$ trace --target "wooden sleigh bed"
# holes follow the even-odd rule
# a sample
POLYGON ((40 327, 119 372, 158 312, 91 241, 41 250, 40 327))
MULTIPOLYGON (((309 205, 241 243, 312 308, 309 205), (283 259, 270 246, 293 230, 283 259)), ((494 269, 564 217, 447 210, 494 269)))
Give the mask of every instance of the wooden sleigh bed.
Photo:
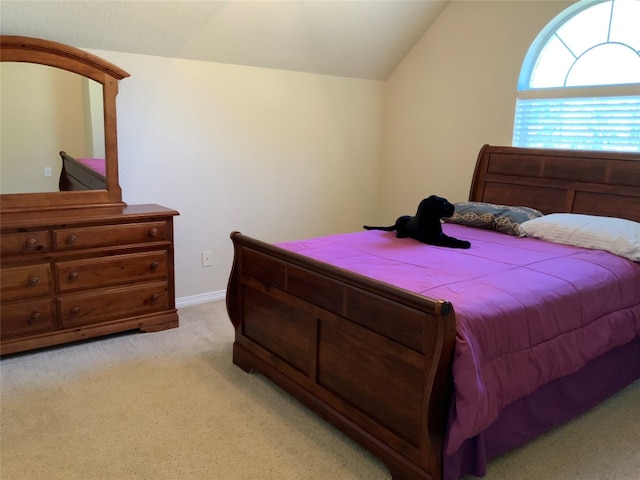
POLYGON ((59 191, 66 191, 101 190, 106 188, 106 161, 102 158, 76 158, 61 150, 62 167, 59 182, 59 191))
MULTIPOLYGON (((598 350, 580 366, 558 373, 531 391, 525 389, 504 400, 487 425, 475 430, 464 424, 463 409, 483 410, 461 393, 460 379, 468 374, 461 360, 466 340, 463 335, 467 304, 483 303, 483 294, 471 291, 433 297, 415 292, 400 281, 398 286, 363 273, 359 259, 351 261, 357 268, 344 268, 357 246, 333 265, 323 260, 321 252, 330 251, 334 237, 274 245, 232 232, 235 256, 227 292, 227 309, 235 330, 233 362, 244 370, 260 372, 382 460, 395 480, 434 479, 455 480, 466 474, 484 475, 486 464, 493 458, 582 413, 640 377, 640 263, 607 253, 464 226, 443 224, 444 232, 471 239, 472 248, 455 256, 491 247, 485 238, 497 239, 499 249, 512 249, 513 242, 530 245, 552 265, 557 253, 559 262, 573 262, 591 253, 606 267, 616 263, 630 278, 626 297, 609 321, 632 331, 607 350, 598 350)), ((622 218, 640 223, 640 155, 515 148, 486 145, 480 150, 470 192, 469 201, 534 208, 545 214, 560 212, 622 218)), ((377 251, 399 248, 397 256, 412 255, 410 248, 421 248, 427 257, 436 248, 405 239, 395 239, 391 232, 359 232, 345 238, 372 244, 377 251)), ((525 360, 533 372, 561 370, 564 358, 549 358, 550 366, 538 365, 537 353, 528 352, 525 360)), ((550 283, 547 294, 543 285, 538 296, 548 303, 549 312, 563 309, 564 299, 553 299, 556 287, 550 283)), ((599 302, 600 293, 586 295, 578 309, 588 309, 599 302)), ((445 276, 446 267, 438 271, 422 270, 425 277, 445 276)), ((574 322, 573 314, 560 313, 560 324, 574 322)), ((511 377, 498 373, 494 385, 511 377)), ((537 349, 553 342, 531 341, 537 349)), ((512 332, 504 330, 504 335, 513 344, 512 332)), ((577 336, 562 351, 581 341, 577 336)), ((513 379, 528 375, 515 370, 513 379)), ((536 337, 534 326, 525 336, 536 337)), ((557 337, 572 336, 573 329, 557 337)))

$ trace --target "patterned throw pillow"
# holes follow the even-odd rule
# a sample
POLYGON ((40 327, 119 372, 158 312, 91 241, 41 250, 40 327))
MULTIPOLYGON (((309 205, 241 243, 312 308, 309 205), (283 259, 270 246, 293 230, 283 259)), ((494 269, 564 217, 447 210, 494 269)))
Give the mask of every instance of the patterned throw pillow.
POLYGON ((530 207, 500 205, 481 202, 460 202, 454 204, 455 208, 455 212, 451 217, 441 219, 445 222, 495 230, 500 232, 519 237, 524 236, 524 232, 520 231, 520 224, 526 221, 543 216, 541 212, 530 207))

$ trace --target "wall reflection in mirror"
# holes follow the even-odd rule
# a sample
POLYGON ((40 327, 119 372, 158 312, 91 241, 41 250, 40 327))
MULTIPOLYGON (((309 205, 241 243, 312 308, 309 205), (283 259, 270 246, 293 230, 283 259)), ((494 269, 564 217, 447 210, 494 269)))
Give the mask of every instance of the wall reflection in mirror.
POLYGON ((34 193, 105 188, 105 137, 103 103, 103 85, 93 80, 55 67, 19 62, 3 62, 0 69, 0 193, 34 193))

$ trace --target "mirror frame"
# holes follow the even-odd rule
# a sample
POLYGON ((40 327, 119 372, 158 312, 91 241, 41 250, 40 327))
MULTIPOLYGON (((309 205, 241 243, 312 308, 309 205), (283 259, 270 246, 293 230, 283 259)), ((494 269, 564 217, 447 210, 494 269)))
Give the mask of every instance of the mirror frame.
POLYGON ((103 97, 106 173, 106 190, 97 190, 39 193, 0 194, 0 212, 6 212, 98 207, 120 205, 125 206, 118 177, 117 129, 116 116, 116 98, 118 91, 118 81, 129 76, 127 72, 106 60, 77 48, 53 41, 29 37, 2 35, 0 39, 0 62, 23 62, 39 64, 59 68, 94 80, 103 86, 103 97))

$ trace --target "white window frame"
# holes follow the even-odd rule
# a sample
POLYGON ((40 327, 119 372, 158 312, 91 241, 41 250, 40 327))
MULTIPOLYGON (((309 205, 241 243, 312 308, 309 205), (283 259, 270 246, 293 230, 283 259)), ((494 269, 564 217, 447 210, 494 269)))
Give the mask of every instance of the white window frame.
POLYGON ((573 87, 533 88, 529 86, 538 58, 548 42, 565 23, 579 13, 598 4, 612 2, 617 0, 584 0, 571 6, 556 17, 541 31, 532 44, 525 58, 519 77, 513 136, 513 145, 526 147, 624 151, 640 152, 640 83, 573 87))

